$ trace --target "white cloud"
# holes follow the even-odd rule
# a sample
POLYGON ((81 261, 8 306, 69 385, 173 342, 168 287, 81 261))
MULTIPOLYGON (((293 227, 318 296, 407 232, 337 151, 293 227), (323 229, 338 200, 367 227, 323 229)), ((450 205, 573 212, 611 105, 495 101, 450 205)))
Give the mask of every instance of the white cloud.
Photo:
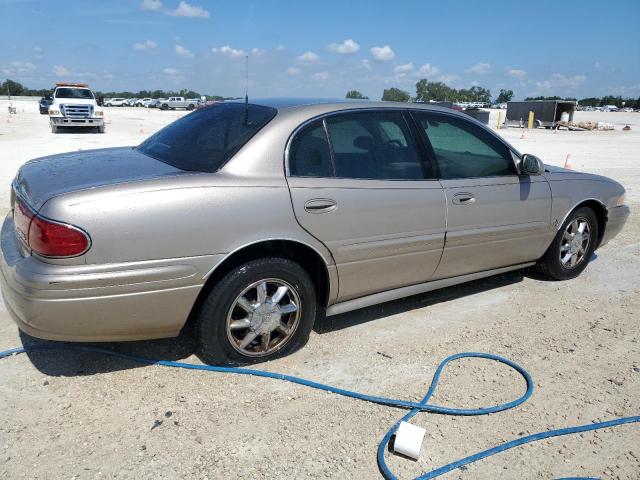
POLYGON ((140 6, 140 9, 145 10, 155 11, 159 11, 162 7, 163 5, 161 1, 162 0, 143 0, 143 1, 140 6))
POLYGON ((147 41, 135 43, 133 46, 134 49, 143 51, 147 50, 151 50, 156 49, 157 45, 154 41, 150 40, 145 40, 147 41))
POLYGON ((325 81, 329 79, 330 78, 330 74, 326 71, 322 71, 314 74, 311 78, 315 81, 325 81))
POLYGON ((176 9, 172 11, 167 12, 168 15, 180 17, 201 18, 209 18, 210 14, 208 11, 199 6, 192 5, 183 0, 182 0, 176 9))
POLYGON ((315 53, 311 51, 308 51, 302 54, 303 55, 298 56, 298 60, 306 62, 316 62, 319 58, 319 56, 315 53))
POLYGON ((358 52, 360 49, 360 45, 352 39, 346 39, 341 43, 333 43, 328 46, 329 50, 341 54, 352 54, 358 52))
POLYGON ((176 54, 185 58, 192 58, 195 56, 194 55, 190 50, 183 46, 179 44, 175 44, 175 50, 176 54))
POLYGON ((566 89, 573 90, 586 82, 586 76, 582 75, 577 75, 568 77, 562 74, 556 73, 552 75, 551 79, 539 82, 536 82, 536 87, 542 91, 547 91, 553 89, 566 89))
POLYGON ((58 77, 70 75, 70 71, 65 67, 61 65, 54 65, 52 69, 52 73, 56 76, 60 76, 58 77))
POLYGON ((3 65, 0 70, 4 75, 17 75, 31 72, 36 69, 36 65, 30 62, 14 61, 7 65, 3 65))
POLYGON ((508 75, 515 78, 523 78, 527 75, 526 71, 525 71, 521 69, 511 69, 507 71, 507 75, 508 75))
POLYGON ((481 74, 486 74, 490 72, 491 70, 491 65, 488 63, 477 63, 477 64, 473 66, 466 70, 468 73, 481 74))
POLYGON ((443 74, 436 77, 435 80, 447 84, 454 82, 460 79, 459 75, 453 74, 443 74))
POLYGON ((429 63, 427 63, 423 65, 418 69, 417 74, 422 77, 426 77, 438 75, 440 71, 437 67, 433 66, 429 63))
POLYGON ((251 50, 251 54, 254 56, 260 56, 266 53, 266 51, 265 49, 257 48, 252 48, 251 50))
POLYGON ((382 47, 372 47, 370 50, 373 56, 374 60, 382 62, 387 61, 393 60, 395 54, 389 45, 385 45, 382 47))
POLYGON ((394 72, 397 74, 405 74, 409 73, 413 71, 414 67, 413 63, 409 62, 411 63, 401 64, 403 65, 398 65, 394 68, 394 72))
POLYGON ((217 53, 234 58, 242 57, 246 55, 244 50, 240 49, 235 49, 228 45, 223 46, 211 48, 213 53, 217 53))
POLYGON ((361 67, 365 70, 369 71, 371 68, 371 64, 369 60, 367 59, 363 59, 361 62, 361 67))
POLYGON ((174 76, 179 74, 179 71, 176 69, 174 68, 168 67, 163 69, 163 73, 167 75, 174 76))
POLYGON ((299 75, 302 71, 300 68, 294 67, 289 67, 286 71, 287 74, 291 76, 299 75))

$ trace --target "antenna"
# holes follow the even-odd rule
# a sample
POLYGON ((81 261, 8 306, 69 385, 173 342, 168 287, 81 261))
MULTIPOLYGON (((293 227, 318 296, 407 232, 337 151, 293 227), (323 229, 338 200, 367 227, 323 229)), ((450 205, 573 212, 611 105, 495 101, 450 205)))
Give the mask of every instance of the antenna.
POLYGON ((245 100, 244 123, 245 127, 249 125, 249 121, 248 94, 249 69, 249 58, 247 54, 245 57, 245 100))

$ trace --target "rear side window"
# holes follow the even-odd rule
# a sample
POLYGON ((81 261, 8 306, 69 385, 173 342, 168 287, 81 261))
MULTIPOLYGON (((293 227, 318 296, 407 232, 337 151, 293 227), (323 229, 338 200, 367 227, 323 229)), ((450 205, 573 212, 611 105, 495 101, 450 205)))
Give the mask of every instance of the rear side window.
POLYGON ((515 174, 512 157, 508 147, 472 122, 450 116, 433 113, 413 113, 425 133, 432 147, 440 169, 441 178, 448 179, 511 175, 515 174))
POLYGON ((330 151, 322 121, 317 121, 308 126, 296 135, 291 145, 289 159, 289 168, 291 176, 312 177, 333 177, 333 169, 330 151))
POLYGON ((262 128, 275 117, 277 109, 256 105, 249 105, 247 112, 243 103, 222 103, 213 105, 194 112, 167 126, 138 146, 137 150, 151 157, 180 169, 190 171, 215 172, 223 165, 262 128))
POLYGON ((360 179, 419 180, 424 179, 421 161, 407 124, 401 112, 381 112, 377 111, 340 114, 326 118, 327 129, 330 138, 337 177, 360 179))

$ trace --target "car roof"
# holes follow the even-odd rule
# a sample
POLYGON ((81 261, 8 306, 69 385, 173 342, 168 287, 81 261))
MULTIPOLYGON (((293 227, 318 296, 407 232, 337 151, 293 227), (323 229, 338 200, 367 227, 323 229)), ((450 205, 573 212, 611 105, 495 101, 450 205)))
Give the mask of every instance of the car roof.
MULTIPOLYGON (((322 106, 330 110, 360 109, 365 108, 378 108, 382 107, 387 108, 424 109, 430 110, 449 112, 456 112, 449 108, 423 103, 395 102, 366 100, 344 99, 310 98, 259 98, 257 99, 249 99, 249 104, 264 106, 274 108, 278 110, 301 109, 314 106, 322 106)), ((234 102, 244 102, 243 99, 231 100, 234 102)))

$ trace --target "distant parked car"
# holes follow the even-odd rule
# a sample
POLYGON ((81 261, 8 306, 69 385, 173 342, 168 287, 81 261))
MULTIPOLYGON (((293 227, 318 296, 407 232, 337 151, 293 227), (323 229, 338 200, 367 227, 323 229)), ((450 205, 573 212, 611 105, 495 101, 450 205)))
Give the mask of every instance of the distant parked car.
POLYGON ((163 98, 158 98, 160 99, 153 99, 149 102, 148 107, 151 108, 160 108, 161 104, 167 100, 163 98))
POLYGON ((160 103, 160 110, 165 110, 183 108, 189 110, 193 110, 198 104, 200 100, 198 99, 194 99, 188 100, 183 97, 170 97, 170 98, 160 103))
POLYGON ((141 107, 147 107, 148 105, 152 100, 151 98, 141 98, 143 99, 138 99, 134 102, 134 106, 141 107))
POLYGON ((42 97, 39 101, 39 113, 42 114, 48 114, 49 107, 51 106, 53 102, 53 98, 50 96, 44 96, 46 97, 42 97))
POLYGON ((116 106, 122 107, 127 105, 127 99, 123 98, 112 98, 105 101, 105 106, 109 107, 116 106))
POLYGON ((204 361, 239 364, 272 359, 303 347, 317 319, 533 265, 555 280, 574 279, 586 268, 596 249, 618 235, 630 213, 623 186, 607 177, 546 166, 534 155, 522 154, 493 131, 463 113, 423 104, 352 101, 313 103, 306 99, 225 103, 201 109, 170 124, 138 146, 73 152, 25 162, 12 184, 11 212, 5 219, 1 234, 0 279, 6 306, 21 330, 36 337, 68 341, 123 341, 177 336, 190 317, 204 361))

